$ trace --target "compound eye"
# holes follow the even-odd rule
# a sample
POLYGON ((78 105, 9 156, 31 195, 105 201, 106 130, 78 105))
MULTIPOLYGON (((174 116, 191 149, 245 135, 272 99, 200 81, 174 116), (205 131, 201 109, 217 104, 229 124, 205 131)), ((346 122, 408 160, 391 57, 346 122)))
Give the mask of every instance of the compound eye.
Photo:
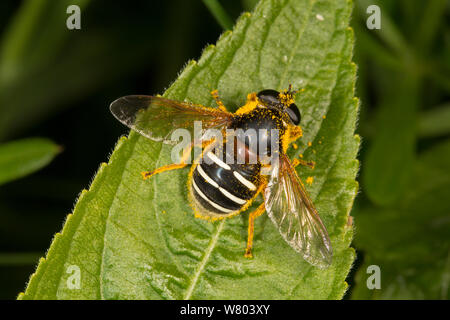
POLYGON ((291 104, 286 110, 287 114, 288 112, 289 117, 293 123, 293 124, 297 125, 299 124, 301 119, 301 115, 299 110, 297 106, 295 104, 291 104))
POLYGON ((262 102, 266 104, 273 105, 277 105, 281 103, 279 99, 279 92, 275 90, 271 89, 267 89, 260 91, 257 95, 258 99, 262 102))

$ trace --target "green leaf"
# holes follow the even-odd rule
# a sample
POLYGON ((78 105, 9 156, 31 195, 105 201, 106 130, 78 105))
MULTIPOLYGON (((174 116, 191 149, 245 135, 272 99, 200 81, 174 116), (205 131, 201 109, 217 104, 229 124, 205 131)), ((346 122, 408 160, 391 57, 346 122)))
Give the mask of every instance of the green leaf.
MULTIPOLYGON (((66 19, 70 16, 66 12, 67 7, 74 3, 67 0, 55 2, 47 0, 25 1, 16 13, 4 34, 0 51, 0 84, 4 83, 15 82, 26 76, 29 72, 47 65, 54 58, 61 46, 71 33, 66 27, 66 19)), ((83 10, 87 5, 89 0, 82 0, 75 3, 83 10)))
MULTIPOLYGON (((58 81, 50 82, 53 75, 59 67, 57 56, 63 46, 73 33, 66 28, 66 20, 69 16, 66 12, 67 7, 74 2, 66 0, 61 1, 35 0, 23 2, 13 17, 2 35, 0 50, 0 140, 12 134, 16 127, 20 127, 25 123, 33 122, 41 117, 40 110, 52 107, 50 101, 61 95, 66 98, 69 90, 65 90, 64 85, 66 81, 60 81, 65 78, 73 79, 73 74, 65 64, 64 76, 59 76, 58 81), (57 85, 58 90, 54 90, 57 85), (41 105, 41 100, 45 100, 41 105), (22 114, 27 114, 26 118, 22 114)), ((81 0, 76 3, 83 10, 87 4, 88 0, 81 0)), ((70 56, 72 48, 63 53, 70 56)), ((91 78, 85 76, 84 80, 91 78)))
POLYGON ((418 47, 422 54, 427 53, 432 50, 433 44, 440 29, 445 27, 442 22, 445 16, 446 8, 448 5, 448 1, 442 0, 437 0, 433 1, 427 2, 424 9, 423 16, 420 20, 420 24, 417 29, 418 34, 414 37, 418 47))
POLYGON ((42 138, 29 138, 1 144, 0 145, 0 185, 13 180, 23 177, 44 167, 60 152, 61 148, 50 140, 42 138))
MULTIPOLYGON (((378 110, 373 140, 367 152, 364 163, 363 178, 363 187, 369 198, 375 203, 383 206, 392 204, 410 187, 412 168, 415 156, 416 126, 418 95, 418 81, 412 78, 401 82, 394 90, 391 90, 387 97, 378 110)), ((391 75, 397 79, 401 79, 401 76, 391 75)))
POLYGON ((450 202, 442 199, 448 199, 450 191, 450 139, 422 154, 414 167, 413 182, 408 196, 404 196, 397 206, 380 210, 376 207, 366 206, 354 212, 355 219, 358 226, 358 232, 355 238, 355 243, 364 258, 364 263, 358 271, 352 298, 357 299, 450 299, 449 287, 450 283, 450 241, 448 236, 450 228, 449 212, 450 208, 450 202), (366 272, 368 265, 379 265, 381 273, 381 290, 369 290, 366 285, 366 281, 369 276, 366 272))
POLYGON ((354 259, 354 251, 349 247, 353 234, 352 227, 347 225, 348 215, 357 191, 356 175, 359 162, 355 159, 360 137, 354 136, 358 102, 353 96, 356 67, 351 61, 353 34, 348 25, 352 6, 350 1, 263 1, 259 2, 253 14, 243 13, 232 32, 224 32, 215 46, 207 46, 198 62, 191 61, 165 94, 169 98, 213 105, 210 90, 217 88, 225 104, 232 110, 243 104, 248 93, 267 88, 282 89, 292 83, 294 87, 307 89, 296 99, 303 116, 304 137, 298 141, 298 150, 290 150, 290 156, 303 153, 304 158, 317 161, 316 169, 298 168, 301 178, 314 177, 314 183, 308 189, 329 233, 334 251, 334 261, 328 269, 322 270, 311 266, 286 244, 266 215, 257 219, 255 227, 254 258, 250 260, 243 257, 247 233, 247 214, 213 223, 195 218, 187 201, 187 169, 163 173, 143 182, 140 172, 170 163, 170 146, 148 140, 134 132, 119 141, 107 165, 102 164, 89 190, 81 193, 73 213, 67 217, 63 230, 56 235, 46 257, 41 260, 25 291, 19 298, 28 299, 312 299, 340 299, 348 286, 344 281, 354 259), (71 290, 67 285, 73 275, 68 268, 73 265, 79 266, 81 277, 81 290, 71 290))
POLYGON ((441 106, 438 106, 425 111, 420 115, 419 128, 419 133, 421 137, 431 137, 447 135, 450 133, 450 102, 441 106))

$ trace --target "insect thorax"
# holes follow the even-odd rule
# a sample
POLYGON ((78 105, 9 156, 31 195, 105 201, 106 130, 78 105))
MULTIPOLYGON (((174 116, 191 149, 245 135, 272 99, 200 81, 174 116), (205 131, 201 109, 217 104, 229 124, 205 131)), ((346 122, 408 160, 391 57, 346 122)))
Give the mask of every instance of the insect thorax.
POLYGON ((264 108, 254 108, 251 112, 240 115, 235 118, 232 124, 231 128, 244 133, 244 139, 242 139, 246 146, 251 150, 256 151, 258 157, 270 156, 272 152, 273 146, 281 148, 281 143, 286 130, 282 115, 280 111, 274 109, 264 108), (248 134, 252 132, 256 133, 256 135, 248 134))

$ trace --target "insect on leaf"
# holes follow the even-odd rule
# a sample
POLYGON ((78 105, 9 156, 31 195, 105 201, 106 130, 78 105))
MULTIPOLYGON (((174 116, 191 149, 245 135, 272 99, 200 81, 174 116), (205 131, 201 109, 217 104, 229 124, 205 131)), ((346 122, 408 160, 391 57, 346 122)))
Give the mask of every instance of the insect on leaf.
POLYGON ((266 214, 256 220, 253 259, 244 259, 247 230, 247 213, 214 223, 195 218, 187 200, 187 181, 188 168, 160 174, 144 182, 140 173, 170 163, 171 146, 147 139, 132 131, 128 138, 121 138, 107 164, 102 164, 89 190, 82 192, 61 233, 56 235, 45 259, 41 260, 25 291, 19 298, 28 299, 313 299, 341 299, 347 287, 345 280, 354 258, 354 251, 349 247, 353 234, 352 227, 347 225, 348 215, 357 191, 356 175, 358 167, 356 156, 360 139, 354 135, 358 104, 354 96, 355 66, 351 61, 354 34, 348 25, 353 4, 348 1, 278 1, 262 0, 252 13, 243 13, 231 32, 225 32, 214 46, 207 47, 198 62, 191 61, 163 97, 215 107, 210 91, 216 88, 229 111, 233 111, 243 104, 248 93, 270 88, 278 90, 287 88, 290 83, 297 89, 305 88, 295 101, 301 110, 304 135, 288 153, 290 157, 303 155, 304 159, 316 161, 316 168, 297 167, 297 172, 302 180, 312 177, 314 183, 305 185, 329 234, 333 251, 333 261, 330 267, 322 270, 309 264, 287 244, 266 214), (72 290, 68 284, 74 277, 72 265, 80 269, 80 290, 72 290))

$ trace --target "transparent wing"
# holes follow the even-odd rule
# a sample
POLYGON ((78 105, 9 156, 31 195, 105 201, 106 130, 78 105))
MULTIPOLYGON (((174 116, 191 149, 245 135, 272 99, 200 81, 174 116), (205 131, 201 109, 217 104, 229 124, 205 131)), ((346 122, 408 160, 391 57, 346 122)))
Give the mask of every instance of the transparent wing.
POLYGON ((321 268, 326 268, 331 264, 332 256, 332 250, 330 240, 326 230, 316 210, 294 168, 285 154, 281 154, 278 164, 274 165, 267 188, 265 190, 265 206, 269 216, 278 229, 282 236, 288 244, 303 256, 305 260, 312 264, 321 268))
POLYGON ((167 143, 176 143, 171 140, 171 135, 176 129, 183 128, 189 130, 192 138, 194 131, 194 121, 201 121, 202 129, 221 129, 227 125, 232 121, 232 114, 221 110, 172 100, 160 97, 137 95, 130 95, 118 99, 111 103, 110 108, 113 115, 122 123, 144 136, 153 140, 160 141, 167 143))

